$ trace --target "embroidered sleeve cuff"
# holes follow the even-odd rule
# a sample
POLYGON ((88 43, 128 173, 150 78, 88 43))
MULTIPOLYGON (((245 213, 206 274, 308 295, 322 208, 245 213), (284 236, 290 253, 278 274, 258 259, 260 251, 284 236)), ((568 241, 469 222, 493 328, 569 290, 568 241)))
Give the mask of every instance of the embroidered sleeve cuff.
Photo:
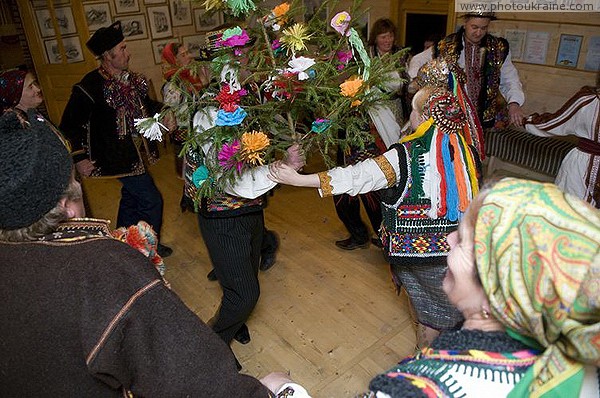
POLYGON ((294 383, 285 383, 278 391, 276 397, 279 398, 291 398, 289 397, 298 398, 311 398, 307 391, 303 387, 298 384, 294 383))
POLYGON ((390 187, 396 184, 396 173, 393 167, 385 156, 381 155, 373 159, 374 160, 383 173, 387 181, 387 186, 390 187))
POLYGON ((326 171, 318 173, 318 175, 320 183, 320 189, 322 193, 321 196, 324 197, 328 196, 332 196, 333 186, 332 188, 331 180, 331 176, 327 173, 329 172, 326 171))

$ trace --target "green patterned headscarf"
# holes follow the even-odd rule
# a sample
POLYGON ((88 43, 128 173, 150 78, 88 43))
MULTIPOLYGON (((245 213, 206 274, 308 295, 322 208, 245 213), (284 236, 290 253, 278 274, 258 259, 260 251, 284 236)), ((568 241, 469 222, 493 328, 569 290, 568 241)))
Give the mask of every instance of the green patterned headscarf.
POLYGON ((477 219, 475 237, 475 254, 479 275, 494 315, 506 328, 510 335, 526 343, 537 346, 544 351, 508 397, 554 397, 577 396, 583 380, 584 371, 582 363, 600 366, 600 212, 581 200, 563 193, 554 185, 509 178, 505 178, 495 185, 484 200, 477 219))

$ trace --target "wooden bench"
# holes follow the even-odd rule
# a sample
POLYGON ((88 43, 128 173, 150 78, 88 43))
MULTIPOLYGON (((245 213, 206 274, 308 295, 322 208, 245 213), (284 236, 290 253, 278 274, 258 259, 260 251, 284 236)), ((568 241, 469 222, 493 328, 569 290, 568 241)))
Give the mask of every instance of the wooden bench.
POLYGON ((484 132, 484 143, 487 160, 487 166, 486 177, 490 177, 500 169, 528 178, 543 181, 554 181, 563 159, 568 152, 576 146, 574 137, 539 137, 528 133, 525 129, 516 127, 510 127, 500 130, 489 129, 484 132))

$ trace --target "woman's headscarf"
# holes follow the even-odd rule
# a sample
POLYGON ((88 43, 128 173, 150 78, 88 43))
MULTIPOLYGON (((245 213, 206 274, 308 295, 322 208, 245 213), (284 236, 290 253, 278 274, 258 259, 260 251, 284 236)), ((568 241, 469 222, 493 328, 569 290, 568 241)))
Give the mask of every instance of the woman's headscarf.
POLYGON ((187 67, 183 67, 177 63, 177 52, 181 46, 179 43, 172 42, 167 44, 163 49, 162 53, 163 69, 163 76, 166 81, 169 81, 176 74, 182 82, 191 84, 191 88, 197 91, 204 87, 199 75, 195 74, 187 67))
POLYGON ((9 70, 0 72, 0 107, 2 111, 8 108, 13 107, 19 103, 22 95, 25 77, 28 72, 16 69, 9 70))
POLYGON ((584 372, 582 363, 600 366, 600 212, 581 200, 562 192, 553 184, 506 178, 495 185, 485 199, 478 215, 475 234, 475 254, 479 275, 494 315, 506 327, 509 334, 523 342, 540 346, 543 352, 509 396, 554 396, 558 397, 578 395, 584 372))

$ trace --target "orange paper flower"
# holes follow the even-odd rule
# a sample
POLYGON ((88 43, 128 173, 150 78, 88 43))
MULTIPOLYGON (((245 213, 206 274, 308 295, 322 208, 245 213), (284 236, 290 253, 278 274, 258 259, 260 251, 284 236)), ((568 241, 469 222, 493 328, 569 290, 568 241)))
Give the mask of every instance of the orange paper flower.
POLYGON ((351 104, 351 105, 349 106, 354 107, 358 106, 362 104, 362 101, 360 100, 354 100, 351 104))
POLYGON ((254 165, 260 164, 260 165, 264 164, 264 160, 262 158, 264 149, 270 145, 270 141, 265 133, 259 131, 245 132, 241 138, 242 147, 241 154, 243 160, 254 165))
POLYGON ((348 97, 352 97, 356 96, 363 84, 363 80, 360 77, 356 76, 345 81, 344 83, 340 84, 340 92, 342 96, 348 97))
POLYGON ((290 5, 286 2, 284 2, 273 8, 272 12, 275 17, 279 18, 284 15, 289 11, 290 7, 290 5))

